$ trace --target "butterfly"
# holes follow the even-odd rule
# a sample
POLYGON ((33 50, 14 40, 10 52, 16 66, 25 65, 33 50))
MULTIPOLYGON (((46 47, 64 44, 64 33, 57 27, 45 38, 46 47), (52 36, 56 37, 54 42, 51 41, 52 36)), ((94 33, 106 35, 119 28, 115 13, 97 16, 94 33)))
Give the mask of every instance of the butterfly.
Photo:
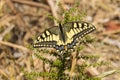
POLYGON ((96 29, 95 26, 89 23, 82 21, 78 22, 69 22, 62 24, 60 22, 59 26, 55 26, 47 29, 40 35, 38 36, 36 41, 33 46, 35 48, 43 48, 41 47, 50 48, 55 48, 57 50, 61 51, 71 49, 73 49, 79 41, 79 40, 89 33, 90 33, 96 29))

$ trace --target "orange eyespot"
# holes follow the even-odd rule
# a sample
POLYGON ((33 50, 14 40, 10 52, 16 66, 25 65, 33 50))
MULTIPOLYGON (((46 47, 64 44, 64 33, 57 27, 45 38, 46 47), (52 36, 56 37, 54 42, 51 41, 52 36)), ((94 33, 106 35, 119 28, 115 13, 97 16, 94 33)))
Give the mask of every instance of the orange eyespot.
POLYGON ((66 46, 65 44, 64 49, 67 50, 67 45, 66 46))

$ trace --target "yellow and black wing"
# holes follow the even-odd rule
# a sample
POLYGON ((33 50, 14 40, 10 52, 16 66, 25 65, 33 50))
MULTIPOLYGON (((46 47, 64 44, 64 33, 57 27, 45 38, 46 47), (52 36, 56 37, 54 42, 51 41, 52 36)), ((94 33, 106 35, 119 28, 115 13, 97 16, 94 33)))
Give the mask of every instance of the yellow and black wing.
POLYGON ((76 47, 76 43, 79 42, 80 39, 86 35, 90 33, 96 29, 95 26, 89 23, 82 21, 80 22, 70 22, 66 23, 63 25, 64 29, 64 30, 66 33, 66 45, 68 49, 72 49, 75 45, 76 47))
POLYGON ((45 30, 42 34, 38 36, 36 41, 34 45, 32 45, 36 48, 45 47, 49 47, 54 48, 61 51, 64 50, 71 49, 75 46, 78 41, 78 39, 82 38, 83 37, 89 33, 95 30, 95 27, 93 25, 86 22, 68 22, 62 25, 60 23, 59 26, 56 26, 45 30))
POLYGON ((58 42, 61 38, 59 36, 60 31, 58 26, 54 26, 54 27, 47 29, 40 35, 38 36, 36 41, 33 46, 35 48, 47 47, 50 48, 56 48, 58 42))

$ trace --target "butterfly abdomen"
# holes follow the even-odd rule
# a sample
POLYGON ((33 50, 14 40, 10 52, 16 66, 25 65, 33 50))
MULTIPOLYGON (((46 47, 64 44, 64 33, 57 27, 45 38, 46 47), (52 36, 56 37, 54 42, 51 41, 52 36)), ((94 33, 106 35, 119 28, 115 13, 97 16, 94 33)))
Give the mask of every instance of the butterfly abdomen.
POLYGON ((64 44, 65 44, 66 40, 65 31, 64 31, 62 26, 61 23, 59 25, 60 33, 59 37, 61 38, 64 44))

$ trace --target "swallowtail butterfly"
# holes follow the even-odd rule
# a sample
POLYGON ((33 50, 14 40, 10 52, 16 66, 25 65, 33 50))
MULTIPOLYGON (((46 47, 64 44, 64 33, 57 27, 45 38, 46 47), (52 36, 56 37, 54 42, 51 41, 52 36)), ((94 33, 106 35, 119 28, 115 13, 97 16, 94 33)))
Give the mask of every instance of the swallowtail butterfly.
POLYGON ((55 26, 51 28, 46 29, 42 34, 38 36, 36 41, 33 46, 35 48, 43 48, 41 47, 55 48, 57 50, 61 51, 71 49, 73 49, 74 46, 76 46, 76 43, 79 42, 80 39, 89 33, 90 33, 96 29, 94 26, 94 25, 91 24, 83 21, 79 22, 68 22, 62 25, 63 24, 59 24, 59 26, 55 26))

